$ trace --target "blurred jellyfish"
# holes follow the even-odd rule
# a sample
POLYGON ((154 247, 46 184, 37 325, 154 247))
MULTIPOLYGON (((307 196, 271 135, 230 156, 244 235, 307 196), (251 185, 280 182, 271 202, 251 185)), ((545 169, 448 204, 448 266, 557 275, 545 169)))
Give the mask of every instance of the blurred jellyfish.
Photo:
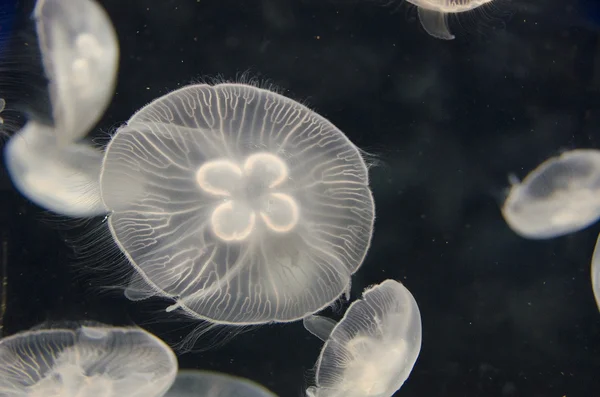
POLYGON ((446 40, 451 40, 456 37, 450 33, 448 25, 448 14, 457 14, 473 10, 479 7, 492 2, 494 0, 406 0, 410 3, 417 6, 419 19, 425 31, 430 35, 436 38, 446 40))
POLYGON ((600 311, 600 236, 599 236, 595 247, 592 259, 591 268, 591 276, 593 291, 597 305, 600 311))
MULTIPOLYGON (((6 105, 6 101, 2 98, 0 98, 0 115, 4 109, 6 105)), ((0 124, 2 124, 4 123, 4 119, 0 116, 0 124)))
POLYGON ((183 309, 189 316, 219 324, 247 325, 298 320, 329 305, 347 289, 352 275, 362 263, 370 243, 374 218, 374 202, 369 188, 367 167, 358 150, 341 131, 328 121, 299 103, 272 92, 245 84, 219 84, 215 86, 202 84, 184 87, 156 100, 139 111, 118 131, 107 147, 101 175, 101 192, 104 203, 111 212, 108 223, 113 238, 137 271, 125 295, 132 299, 143 299, 157 294, 177 301, 166 310, 183 309))
POLYGON ((8 170, 15 185, 23 194, 40 206, 58 213, 71 216, 90 216, 107 213, 99 195, 99 175, 102 159, 101 153, 90 145, 77 141, 87 134, 106 109, 113 92, 117 68, 118 46, 115 33, 108 17, 102 8, 92 0, 38 0, 34 13, 44 68, 49 81, 50 96, 53 112, 53 125, 49 126, 37 120, 31 120, 6 144, 5 153, 8 170))
POLYGON ((556 237, 581 230, 595 222, 600 218, 600 151, 588 149, 577 149, 546 160, 528 175, 522 182, 514 181, 507 198, 502 208, 503 215, 510 228, 523 237, 535 239, 543 239, 556 237))
POLYGON ((362 299, 353 302, 339 323, 324 317, 313 315, 304 318, 304 324, 307 330, 325 342, 316 366, 315 386, 308 387, 307 397, 365 397, 369 396, 390 397, 400 388, 409 376, 421 350, 421 320, 418 306, 410 292, 400 283, 393 280, 388 280, 364 291, 362 299))
POLYGON ((37 33, 45 71, 49 81, 49 88, 57 142, 61 144, 67 144, 84 137, 103 114, 112 96, 118 67, 118 43, 115 31, 106 12, 94 0, 38 0, 34 12, 37 33))
POLYGON ((174 383, 164 397, 276 397, 275 394, 258 384, 246 379, 210 371, 184 370, 178 373, 174 383))
POLYGON ((128 396, 133 397, 158 397, 163 395, 174 381, 177 370, 177 360, 170 348, 157 338, 141 329, 91 326, 83 326, 75 330, 69 329, 48 329, 23 332, 0 340, 0 397, 45 397, 49 396, 108 397, 128 396))

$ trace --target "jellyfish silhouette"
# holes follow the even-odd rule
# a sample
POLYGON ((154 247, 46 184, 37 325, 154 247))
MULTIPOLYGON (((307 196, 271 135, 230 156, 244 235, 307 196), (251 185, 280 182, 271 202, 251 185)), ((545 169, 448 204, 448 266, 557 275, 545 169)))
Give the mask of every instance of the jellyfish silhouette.
POLYGON ((341 131, 328 121, 299 103, 267 90, 243 84, 190 85, 165 95, 138 111, 114 136, 107 147, 102 169, 100 187, 105 206, 111 211, 108 222, 114 241, 137 270, 125 295, 134 300, 160 295, 176 301, 167 310, 182 309, 191 317, 219 324, 246 325, 298 320, 331 304, 349 285, 351 276, 362 263, 370 243, 374 218, 374 202, 369 188, 367 167, 358 150, 341 131))
POLYGON ((600 151, 589 149, 577 149, 546 160, 528 175, 522 182, 514 181, 509 193, 502 208, 502 213, 509 227, 518 234, 526 238, 539 239, 552 238, 578 231, 597 221, 600 217, 600 151))
POLYGON ((58 213, 71 216, 89 216, 106 213, 99 195, 99 175, 102 158, 101 152, 90 145, 79 141, 98 120, 103 113, 112 95, 117 68, 118 46, 115 34, 107 15, 98 4, 90 0, 38 0, 34 12, 37 33, 45 71, 48 80, 53 116, 53 126, 37 120, 29 120, 25 127, 14 135, 5 147, 5 154, 8 171, 16 187, 26 196, 40 206, 58 213))
POLYGON ((365 397, 369 396, 390 397, 401 387, 409 376, 418 357, 421 347, 421 320, 418 306, 410 292, 399 281, 387 280, 379 284, 365 290, 361 299, 352 303, 339 323, 327 318, 315 315, 308 316, 304 320, 305 329, 326 342, 316 364, 316 374, 315 385, 307 388, 307 397, 365 397))
POLYGON ((456 37, 450 33, 448 25, 448 14, 457 14, 470 11, 484 5, 492 2, 494 0, 406 0, 410 3, 417 6, 419 19, 425 31, 430 35, 436 38, 446 40, 451 40, 456 37))
POLYGON ((127 328, 92 326, 83 326, 76 329, 51 329, 27 331, 0 340, 0 395, 4 397, 45 397, 49 396, 112 397, 128 396, 135 397, 160 397, 165 393, 174 381, 177 370, 177 360, 170 348, 156 337, 138 328, 127 328))
POLYGON ((262 386, 249 380, 233 376, 215 372, 194 370, 183 370, 178 373, 174 383, 164 397, 276 397, 274 394, 262 386))

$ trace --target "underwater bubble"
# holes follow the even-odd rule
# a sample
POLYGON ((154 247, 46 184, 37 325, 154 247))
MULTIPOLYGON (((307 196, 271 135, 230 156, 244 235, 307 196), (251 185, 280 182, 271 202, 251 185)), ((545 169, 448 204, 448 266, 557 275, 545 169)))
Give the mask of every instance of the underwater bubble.
POLYGON ((361 299, 352 303, 338 324, 322 316, 311 315, 304 319, 304 324, 308 331, 326 341, 316 364, 315 386, 308 387, 307 395, 313 397, 331 397, 335 396, 356 397, 376 396, 381 397, 391 397, 404 383, 409 376, 420 352, 422 331, 420 314, 418 306, 410 292, 400 282, 388 280, 365 290, 361 299))
POLYGON ((39 397, 56 396, 111 397, 129 396, 134 397, 160 397, 169 389, 175 378, 177 370, 177 360, 170 348, 156 337, 138 328, 100 327, 91 327, 87 326, 77 329, 47 329, 23 332, 0 340, 0 395, 7 397, 39 397))
POLYGON ((107 147, 101 175, 101 197, 110 211, 109 226, 114 239, 140 275, 134 277, 126 295, 136 300, 155 295, 177 300, 168 310, 182 308, 192 317, 222 324, 244 325, 298 320, 331 304, 347 288, 351 276, 362 263, 370 243, 374 218, 374 202, 369 188, 367 167, 358 150, 339 129, 322 117, 295 101, 264 89, 242 84, 200 84, 182 88, 159 98, 136 113, 115 135, 107 147))
POLYGON ((216 372, 193 370, 183 370, 178 373, 174 383, 164 397, 276 397, 274 394, 262 386, 247 379, 237 377, 216 372))
POLYGON ((448 25, 448 14, 457 14, 467 12, 475 9, 479 7, 492 2, 494 0, 406 0, 410 3, 417 6, 419 19, 423 27, 428 34, 436 38, 446 40, 453 40, 455 36, 451 34, 448 25))
POLYGON ((35 22, 45 71, 48 78, 57 142, 61 144, 73 142, 86 135, 104 112, 113 94, 118 66, 119 49, 116 34, 108 16, 102 7, 92 0, 38 0, 34 12, 35 22))
POLYGON ((515 182, 511 187, 509 194, 502 208, 503 215, 510 228, 523 237, 535 239, 543 239, 556 237, 581 230, 595 222, 600 218, 600 151, 589 149, 577 149, 546 160, 528 175, 521 183, 515 182))

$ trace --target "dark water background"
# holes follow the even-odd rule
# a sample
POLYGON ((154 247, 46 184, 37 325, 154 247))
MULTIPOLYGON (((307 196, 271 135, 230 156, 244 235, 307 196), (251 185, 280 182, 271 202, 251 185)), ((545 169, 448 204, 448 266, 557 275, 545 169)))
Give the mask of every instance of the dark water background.
MULTIPOLYGON (((457 29, 457 39, 451 42, 433 40, 422 31, 410 6, 385 7, 368 0, 102 0, 116 27, 121 47, 119 81, 113 101, 98 126, 96 137, 105 137, 145 103, 176 88, 207 77, 239 78, 242 73, 280 87, 285 95, 304 102, 338 126, 355 144, 379 158, 371 174, 377 211, 376 230, 367 259, 353 279, 353 299, 368 285, 391 277, 403 282, 415 296, 423 318, 423 346, 418 362, 398 396, 481 397, 591 397, 600 396, 600 317, 590 288, 590 260, 600 226, 550 241, 526 241, 509 230, 499 212, 510 172, 521 177, 546 158, 572 148, 600 148, 600 46, 593 1, 502 2, 504 14, 479 29, 457 29)), ((105 292, 100 287, 119 276, 118 261, 107 263, 105 273, 89 270, 97 264, 72 241, 85 232, 99 233, 100 219, 78 225, 45 213, 17 193, 3 170, 0 179, 0 238, 7 249, 8 297, 4 334, 11 334, 47 321, 92 320, 115 325, 138 324, 174 344, 194 328, 162 313, 165 302, 131 303, 116 292, 105 292)), ((301 323, 255 328, 217 349, 179 356, 181 367, 217 370, 251 378, 282 396, 300 396, 322 344, 305 331, 301 323)), ((15 23, 14 44, 0 62, 0 95, 8 99, 7 126, 14 128, 24 121, 16 111, 21 104, 43 115, 46 108, 34 37, 25 26, 15 23)), ((31 3, 0 0, 6 6, 13 6, 15 21, 27 16, 31 3)))

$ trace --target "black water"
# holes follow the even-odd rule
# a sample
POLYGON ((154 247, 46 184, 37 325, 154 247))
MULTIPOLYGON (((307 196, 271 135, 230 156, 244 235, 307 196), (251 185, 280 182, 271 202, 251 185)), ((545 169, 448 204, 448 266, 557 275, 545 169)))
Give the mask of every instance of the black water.
MULTIPOLYGON (((103 0, 119 35, 122 56, 115 98, 97 128, 101 140, 145 103, 174 89, 206 77, 240 78, 241 74, 279 86, 287 96, 304 102, 338 126, 355 144, 378 158, 370 176, 378 214, 373 243, 365 262, 353 279, 353 298, 367 286, 392 277, 409 287, 420 307, 423 324, 423 347, 413 372, 397 396, 482 397, 592 397, 600 395, 600 316, 592 294, 589 271, 591 256, 600 228, 597 224, 584 231, 548 241, 527 241, 515 235, 505 224, 499 210, 511 172, 521 177, 546 158, 568 149, 600 147, 600 49, 595 21, 576 18, 564 10, 584 10, 580 3, 549 0, 528 8, 526 2, 503 2, 504 11, 483 26, 457 29, 457 39, 451 42, 433 40, 422 31, 410 6, 384 7, 368 0, 103 0)), ((4 322, 6 335, 46 322, 93 320, 111 324, 139 324, 173 344, 194 328, 159 312, 165 303, 132 304, 118 293, 102 290, 114 269, 94 274, 92 257, 82 257, 77 236, 101 227, 98 220, 79 225, 46 213, 18 195, 3 171, 0 177, 0 238, 7 249, 8 301, 4 322)), ((322 345, 297 323, 253 329, 217 349, 180 356, 181 367, 219 370, 257 380, 282 396, 300 396, 322 345)), ((31 94, 39 88, 35 44, 25 25, 14 24, 21 29, 14 53, 20 69, 0 70, 0 87, 14 100, 43 113, 45 99, 31 94)), ((14 125, 23 123, 17 112, 8 112, 14 125)), ((23 2, 16 7, 24 17, 30 4, 23 2)))

